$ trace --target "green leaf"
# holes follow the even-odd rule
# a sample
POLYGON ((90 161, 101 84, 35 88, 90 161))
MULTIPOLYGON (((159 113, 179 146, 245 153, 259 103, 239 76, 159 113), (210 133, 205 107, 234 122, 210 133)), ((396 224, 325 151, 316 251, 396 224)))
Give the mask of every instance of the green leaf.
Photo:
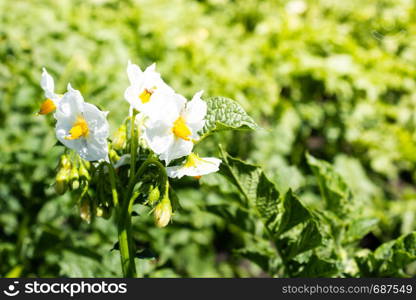
POLYGON ((258 166, 246 163, 238 159, 232 157, 221 148, 221 154, 224 162, 220 166, 220 173, 227 178, 230 182, 234 184, 242 194, 246 202, 246 206, 254 206, 256 202, 258 186, 259 184, 260 176, 262 173, 261 169, 258 166))
POLYGON ((306 223, 305 226, 300 234, 295 236, 287 237, 277 241, 276 245, 280 252, 284 260, 288 261, 294 257, 300 254, 317 247, 321 245, 322 240, 322 236, 320 232, 319 228, 316 222, 311 220, 306 223))
POLYGON ((375 259, 382 262, 382 264, 380 267, 380 273, 389 275, 392 274, 398 270, 400 270, 410 263, 416 261, 416 232, 412 232, 412 233, 402 236, 395 240, 383 244, 375 250, 374 255, 375 259))
POLYGON ((280 234, 285 232, 297 225, 308 220, 312 217, 310 211, 306 208, 303 205, 294 193, 289 189, 282 199, 283 205, 283 213, 280 224, 279 231, 280 234))
POLYGON ((101 258, 97 258, 89 256, 84 256, 82 252, 70 251, 66 250, 62 254, 61 258, 59 261, 60 275, 64 276, 75 277, 93 277, 94 275, 101 266, 101 258))
POLYGON ((375 218, 360 218, 352 221, 348 228, 346 233, 346 237, 348 241, 355 241, 360 239, 373 229, 377 224, 379 220, 375 218))
POLYGON ((273 183, 268 179, 259 166, 246 163, 229 155, 221 149, 223 161, 220 168, 220 173, 230 180, 238 189, 242 193, 243 197, 246 201, 245 203, 246 207, 250 207, 257 211, 271 234, 277 232, 278 220, 278 214, 279 196, 280 194, 273 183))
POLYGON ((272 260, 276 258, 276 254, 272 251, 269 249, 264 249, 257 247, 255 248, 247 248, 235 250, 234 253, 246 259, 247 259, 256 264, 263 270, 267 272, 269 272, 271 268, 271 265, 273 265, 272 260))
POLYGON ((336 172, 332 166, 327 162, 317 159, 309 154, 306 154, 307 161, 312 170, 316 176, 322 197, 326 203, 327 209, 333 212, 339 217, 345 217, 349 213, 352 195, 347 185, 340 175, 336 172))
POLYGON ((247 207, 253 209, 261 218, 266 227, 271 239, 275 242, 283 260, 289 260, 297 255, 321 245, 322 238, 321 229, 318 225, 318 218, 310 212, 290 190, 282 197, 272 181, 269 180, 260 167, 246 163, 231 156, 221 149, 223 161, 221 165, 220 172, 238 188, 246 200, 247 207), (304 224, 300 231, 295 232, 288 236, 282 238, 281 234, 288 231, 301 223, 304 224))
POLYGON ((227 223, 232 224, 237 226, 241 229, 247 232, 254 232, 256 228, 255 220, 250 216, 249 212, 246 211, 235 206, 225 205, 209 205, 205 207, 207 211, 221 217, 227 221, 227 223))
POLYGON ((253 130, 258 128, 258 126, 255 122, 244 110, 237 102, 228 98, 222 97, 211 97, 206 99, 207 105, 207 114, 205 118, 206 121, 201 133, 202 133, 202 137, 208 136, 210 134, 216 131, 229 130, 236 130, 249 129, 253 130))
POLYGON ((360 270, 362 276, 371 277, 389 276, 391 277, 406 276, 404 269, 408 264, 416 261, 416 232, 412 232, 412 233, 402 236, 394 240, 385 243, 378 247, 374 252, 366 251, 362 251, 356 255, 355 259, 360 270))
POLYGON ((326 260, 319 258, 315 253, 301 269, 300 267, 300 271, 292 275, 299 277, 309 277, 307 278, 314 277, 330 277, 338 274, 339 270, 338 266, 335 262, 326 260))
POLYGON ((374 257, 374 253, 372 252, 368 249, 362 249, 356 253, 354 258, 357 265, 359 269, 361 278, 362 277, 377 277, 377 271, 376 271, 380 265, 380 261, 378 263, 374 257))
POLYGON ((275 186, 265 175, 262 171, 259 177, 259 182, 258 182, 255 201, 257 209, 264 220, 265 225, 266 225, 270 232, 275 233, 279 225, 279 221, 278 217, 279 211, 278 207, 280 195, 275 186))
POLYGON ((283 233, 289 230, 295 226, 310 219, 312 214, 303 205, 294 193, 290 189, 280 200, 280 194, 274 183, 269 180, 259 166, 246 163, 230 156, 221 149, 222 153, 223 162, 220 169, 221 174, 228 178, 240 191, 244 196, 249 206, 255 206, 271 233, 283 233))

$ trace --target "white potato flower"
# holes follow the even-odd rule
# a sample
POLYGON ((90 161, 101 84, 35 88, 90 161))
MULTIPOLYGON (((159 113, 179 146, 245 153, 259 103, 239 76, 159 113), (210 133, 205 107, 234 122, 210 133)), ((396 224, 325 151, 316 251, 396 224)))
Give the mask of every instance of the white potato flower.
POLYGON ((172 160, 189 155, 192 151, 194 141, 199 139, 198 131, 202 129, 205 123, 205 118, 207 111, 207 107, 206 102, 201 99, 202 90, 194 95, 191 101, 186 101, 185 98, 178 94, 174 94, 167 98, 164 98, 164 105, 152 114, 145 123, 143 136, 148 146, 158 155, 160 159, 165 161, 167 166, 172 160))
POLYGON ((173 89, 166 84, 162 79, 160 74, 155 70, 157 65, 153 64, 149 66, 143 72, 137 64, 132 64, 129 60, 127 68, 127 74, 131 85, 125 90, 124 97, 129 102, 131 107, 147 115, 149 115, 164 104, 159 100, 164 97, 161 95, 168 95, 174 93, 173 89), (158 93, 160 97, 157 97, 158 93))
POLYGON ((218 171, 221 160, 217 158, 210 157, 206 157, 200 158, 196 153, 191 153, 187 158, 184 164, 180 166, 167 167, 167 173, 169 177, 174 178, 181 178, 184 176, 192 176, 197 177, 218 171))
POLYGON ((108 161, 108 150, 107 139, 109 135, 109 126, 106 117, 108 113, 101 111, 95 106, 89 103, 85 102, 80 92, 68 85, 68 91, 62 98, 55 114, 57 120, 56 127, 56 133, 57 139, 67 147, 76 151, 84 159, 90 161, 94 161, 103 159, 108 161))
POLYGON ((38 113, 43 115, 48 114, 55 111, 59 104, 59 102, 63 95, 59 95, 55 93, 54 88, 54 82, 53 78, 49 75, 45 68, 42 69, 42 74, 40 83, 42 90, 43 88, 44 94, 46 99, 42 102, 40 109, 38 113))

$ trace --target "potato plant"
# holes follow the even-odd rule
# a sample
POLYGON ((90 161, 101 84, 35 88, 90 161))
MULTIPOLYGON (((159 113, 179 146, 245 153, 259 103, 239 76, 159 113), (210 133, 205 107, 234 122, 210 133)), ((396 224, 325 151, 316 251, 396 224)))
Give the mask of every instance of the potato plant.
POLYGON ((415 92, 416 86, 415 3, 407 0, 360 1, 250 0, 182 0, 18 1, 0 0, 0 276, 5 277, 109 277, 131 276, 144 277, 362 277, 415 276, 416 184, 415 92), (155 62, 163 80, 142 90, 134 76, 125 73, 130 59, 144 70, 155 62), (157 90, 183 94, 175 98, 176 108, 167 104, 146 109, 139 105, 156 95, 157 90), (206 113, 195 122, 177 121, 194 97, 206 113), (188 169, 200 159, 209 163, 205 169, 188 169), (41 86, 42 67, 54 81, 52 90, 49 78, 41 86), (184 141, 178 152, 172 145, 172 138, 184 141), (64 109, 58 110, 59 102, 64 100, 64 109), (161 116, 162 110, 176 113, 161 116), (169 124, 163 128, 160 118, 169 124))

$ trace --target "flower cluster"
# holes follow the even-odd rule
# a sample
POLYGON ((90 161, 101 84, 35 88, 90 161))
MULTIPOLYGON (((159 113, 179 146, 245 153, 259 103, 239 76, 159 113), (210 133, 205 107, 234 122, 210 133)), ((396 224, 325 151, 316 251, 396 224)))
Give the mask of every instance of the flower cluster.
MULTIPOLYGON (((180 178, 184 176, 191 176, 198 177, 218 170, 221 161, 216 158, 201 158, 193 151, 194 143, 200 139, 198 132, 204 127, 207 110, 207 106, 205 101, 201 99, 202 91, 196 93, 190 101, 177 93, 163 81, 154 63, 143 71, 138 66, 129 62, 127 68, 127 73, 130 84, 125 91, 124 98, 130 105, 130 111, 137 111, 142 134, 139 138, 145 141, 145 146, 149 149, 165 163, 167 175, 173 178, 180 178), (170 166, 171 162, 183 158, 182 164, 170 166)), ((106 118, 108 113, 101 111, 94 105, 84 101, 83 97, 79 91, 74 89, 68 84, 67 90, 63 95, 55 94, 54 79, 43 69, 41 81, 41 86, 44 91, 46 99, 40 107, 39 114, 47 114, 52 113, 56 121, 56 137, 62 144, 78 153, 83 160, 90 161, 109 161, 109 148, 119 149, 125 146, 125 128, 120 131, 124 135, 124 139, 115 139, 112 146, 108 144, 109 132, 109 126, 106 118)))
POLYGON ((163 81, 154 63, 142 71, 139 66, 128 62, 127 71, 129 86, 125 89, 124 96, 130 107, 129 113, 111 138, 107 117, 108 113, 85 101, 80 91, 74 89, 68 82, 66 91, 62 95, 55 92, 55 84, 53 79, 44 68, 40 84, 46 98, 41 105, 38 114, 43 115, 51 114, 56 121, 55 126, 56 137, 65 148, 58 164, 54 187, 56 192, 61 195, 69 190, 79 209, 80 218, 89 223, 97 217, 115 220, 118 233, 118 245, 122 270, 125 277, 135 277, 135 259, 136 247, 132 234, 132 218, 138 208, 142 214, 143 207, 147 207, 148 214, 153 214, 156 227, 165 227, 170 223, 175 212, 180 206, 179 200, 171 185, 177 179, 188 176, 198 179, 204 175, 218 171, 222 160, 214 157, 200 157, 193 148, 205 137, 222 128, 236 129, 242 127, 251 127, 255 125, 240 107, 231 100, 223 97, 212 97, 205 101, 201 98, 203 91, 197 91, 189 101, 163 81))
POLYGON ((217 171, 220 163, 220 159, 210 158, 200 158, 192 152, 194 144, 199 138, 198 132, 204 127, 207 110, 206 102, 201 99, 202 91, 198 92, 193 96, 192 100, 188 101, 181 95, 177 93, 163 81, 159 73, 155 72, 155 64, 151 65, 143 71, 136 65, 129 62, 127 69, 130 85, 125 92, 125 98, 133 108, 141 112, 145 120, 143 124, 143 136, 148 147, 164 161, 167 166, 172 161, 187 156, 188 157, 181 166, 167 167, 168 177, 180 178, 185 175, 192 176, 199 176, 217 171))

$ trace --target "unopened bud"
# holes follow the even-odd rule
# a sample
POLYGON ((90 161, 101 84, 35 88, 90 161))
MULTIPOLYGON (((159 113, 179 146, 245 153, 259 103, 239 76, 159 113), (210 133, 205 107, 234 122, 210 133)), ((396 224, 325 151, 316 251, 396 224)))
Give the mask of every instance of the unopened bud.
POLYGON ((54 187, 57 194, 61 195, 65 193, 67 191, 68 185, 71 169, 71 162, 68 156, 69 155, 63 154, 60 159, 58 171, 56 176, 56 180, 55 185, 54 187))
POLYGON ((120 126, 115 134, 114 139, 112 143, 114 149, 119 150, 124 149, 126 145, 127 135, 127 129, 125 124, 124 124, 120 126))
POLYGON ((71 162, 68 156, 69 155, 63 154, 60 159, 60 167, 64 169, 70 169, 71 167, 71 162))
POLYGON ((54 187, 57 194, 62 195, 67 191, 68 186, 69 174, 69 170, 65 169, 60 169, 57 174, 56 179, 56 181, 54 187))
POLYGON ((80 217, 88 223, 90 223, 91 219, 91 207, 89 199, 86 197, 84 198, 82 198, 80 204, 80 217))
POLYGON ((114 149, 111 149, 109 152, 109 157, 112 162, 116 162, 119 161, 120 157, 114 149))
POLYGON ((89 161, 83 160, 82 163, 88 171, 89 169, 90 171, 91 165, 91 163, 89 161))
POLYGON ((148 202, 151 206, 152 205, 158 201, 160 197, 160 192, 158 187, 157 186, 155 187, 151 186, 149 190, 148 202))
POLYGON ((73 167, 71 170, 69 177, 69 179, 71 186, 72 189, 75 190, 79 188, 79 175, 78 171, 76 167, 73 167))
MULTIPOLYGON (((171 219, 172 213, 172 208, 171 203, 167 195, 162 199, 162 200, 156 207, 154 213, 156 227, 157 226, 161 228, 167 226, 171 219)), ((165 193, 168 194, 168 193, 169 192, 165 193)))
POLYGON ((109 207, 99 206, 98 206, 96 211, 96 215, 97 217, 101 217, 105 219, 109 219, 111 216, 111 209, 109 207))
POLYGON ((89 181, 91 178, 91 177, 87 169, 84 165, 85 164, 81 163, 78 169, 79 176, 81 179, 89 181))

